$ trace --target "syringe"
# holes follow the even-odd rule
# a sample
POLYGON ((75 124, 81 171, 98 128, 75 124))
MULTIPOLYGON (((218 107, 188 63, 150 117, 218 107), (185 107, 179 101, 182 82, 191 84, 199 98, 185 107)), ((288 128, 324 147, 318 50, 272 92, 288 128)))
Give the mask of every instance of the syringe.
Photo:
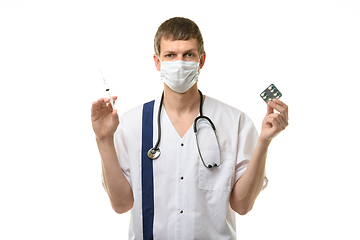
POLYGON ((100 70, 104 83, 104 85, 105 89, 109 96, 111 105, 112 105, 113 110, 115 110, 114 103, 113 104, 113 99, 110 93, 110 89, 107 83, 106 82, 102 72, 100 68, 100 70))

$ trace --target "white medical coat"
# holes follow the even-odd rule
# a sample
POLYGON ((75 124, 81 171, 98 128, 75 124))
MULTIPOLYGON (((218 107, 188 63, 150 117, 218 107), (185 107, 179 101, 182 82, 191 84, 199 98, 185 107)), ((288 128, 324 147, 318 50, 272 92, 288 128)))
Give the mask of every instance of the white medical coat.
MULTIPOLYGON (((213 98, 206 96, 203 106, 203 114, 212 120, 217 130, 221 154, 221 167, 211 169, 205 168, 199 156, 192 126, 181 139, 173 126, 163 106, 161 116, 161 141, 159 146, 161 153, 160 158, 153 160, 153 199, 154 205, 153 228, 153 239, 175 240, 204 239, 209 240, 236 239, 236 233, 235 212, 230 207, 229 200, 231 192, 236 182, 244 173, 258 141, 258 134, 251 120, 242 112, 213 98)), ((143 239, 141 168, 142 120, 142 105, 125 113, 120 119, 120 124, 115 134, 115 147, 120 164, 124 174, 131 186, 134 197, 134 203, 131 216, 129 239, 143 239)), ((199 121, 199 145, 204 160, 207 164, 218 162, 218 149, 212 129, 199 121)), ((157 140, 157 117, 160 98, 157 98, 154 103, 153 126, 153 145, 157 140)), ((263 189, 268 185, 265 177, 263 189)))

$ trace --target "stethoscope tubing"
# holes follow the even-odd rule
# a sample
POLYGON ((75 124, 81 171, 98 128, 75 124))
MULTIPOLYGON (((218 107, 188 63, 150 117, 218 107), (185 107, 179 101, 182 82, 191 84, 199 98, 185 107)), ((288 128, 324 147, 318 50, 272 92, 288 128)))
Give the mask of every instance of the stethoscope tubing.
MULTIPOLYGON (((196 117, 194 121, 193 128, 195 135, 196 142, 199 155, 204 166, 207 168, 219 167, 221 164, 221 159, 220 146, 217 133, 215 126, 209 117, 203 115, 202 109, 203 105, 203 95, 199 89, 198 91, 200 95, 200 116, 196 117), (217 163, 206 165, 201 153, 198 141, 197 133, 198 135, 197 122, 202 119, 203 119, 207 120, 214 132, 216 138, 219 151, 219 157, 220 161, 218 165, 217 163)), ((161 126, 160 119, 164 96, 164 92, 163 91, 158 111, 157 121, 158 129, 158 138, 156 143, 155 146, 148 151, 148 157, 153 160, 158 158, 160 156, 161 152, 159 148, 159 146, 161 139, 161 126)))

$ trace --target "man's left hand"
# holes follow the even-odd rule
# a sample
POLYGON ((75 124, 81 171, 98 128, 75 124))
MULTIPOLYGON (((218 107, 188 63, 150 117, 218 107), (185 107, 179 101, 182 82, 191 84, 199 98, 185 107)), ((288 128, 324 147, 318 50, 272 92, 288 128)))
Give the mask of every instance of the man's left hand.
POLYGON ((267 113, 262 123, 262 128, 260 136, 260 140, 261 140, 269 144, 272 140, 275 137, 288 126, 288 106, 284 103, 281 101, 277 99, 273 99, 268 102, 267 109, 267 113), (274 113, 274 109, 279 112, 280 113, 274 113))

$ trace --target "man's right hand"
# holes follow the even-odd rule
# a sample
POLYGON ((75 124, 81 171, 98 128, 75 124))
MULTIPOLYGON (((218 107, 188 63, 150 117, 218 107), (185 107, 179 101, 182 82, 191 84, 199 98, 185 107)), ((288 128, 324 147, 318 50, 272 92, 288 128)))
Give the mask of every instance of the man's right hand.
MULTIPOLYGON (((95 133, 96 137, 98 140, 102 140, 113 136, 119 124, 119 118, 117 112, 117 110, 113 110, 109 98, 101 98, 93 102, 91 112, 91 116, 92 126, 95 133)), ((113 96, 114 104, 117 97, 118 96, 113 96)))
MULTIPOLYGON (((101 155, 103 179, 104 187, 109 197, 113 210, 120 214, 126 212, 132 208, 134 202, 133 193, 130 185, 123 172, 118 159, 114 144, 113 136, 119 124, 119 118, 116 110, 113 110, 109 98, 100 98, 92 104, 91 114, 92 126, 96 136, 96 141, 101 155)), ((114 102, 118 97, 112 96, 114 102)))

